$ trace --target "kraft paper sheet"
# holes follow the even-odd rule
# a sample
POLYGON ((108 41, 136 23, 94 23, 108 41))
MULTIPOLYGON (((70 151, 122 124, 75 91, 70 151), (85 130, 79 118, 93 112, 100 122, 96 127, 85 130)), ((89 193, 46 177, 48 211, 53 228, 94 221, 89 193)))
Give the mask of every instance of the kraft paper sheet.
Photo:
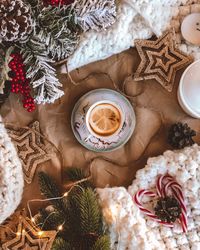
MULTIPOLYGON (((144 167, 148 157, 156 156, 171 148, 167 143, 167 132, 170 125, 176 122, 187 122, 194 129, 198 132, 200 131, 200 120, 192 118, 183 112, 177 101, 177 89, 182 71, 176 76, 176 83, 172 93, 167 92, 164 88, 155 81, 146 81, 134 82, 131 76, 135 71, 139 63, 139 57, 134 48, 119 54, 111 57, 105 60, 93 63, 69 73, 74 82, 72 83, 66 72, 65 65, 58 68, 59 77, 63 85, 65 95, 55 103, 50 105, 39 105, 35 113, 28 113, 23 109, 18 97, 12 94, 0 110, 5 123, 14 123, 15 125, 24 126, 35 120, 39 120, 42 134, 57 147, 63 157, 53 155, 52 160, 38 167, 37 171, 44 170, 56 179, 57 183, 64 189, 65 180, 64 169, 71 167, 75 167, 82 168, 91 172, 95 185, 99 187, 124 185, 125 186, 129 185, 133 180, 137 170, 144 167), (123 147, 113 152, 107 153, 96 153, 89 151, 80 145, 76 140, 72 132, 70 122, 70 118, 73 107, 79 98, 84 94, 93 89, 106 88, 114 89, 118 88, 125 92, 127 96, 132 96, 129 99, 133 106, 136 114, 136 127, 134 133, 128 143, 123 147)), ((26 185, 22 202, 20 207, 26 207, 27 200, 41 197, 40 195, 37 174, 33 181, 30 185, 26 185)), ((31 208, 36 210, 45 204, 34 203, 31 208)), ((198 133, 194 140, 198 142, 200 137, 198 133)))

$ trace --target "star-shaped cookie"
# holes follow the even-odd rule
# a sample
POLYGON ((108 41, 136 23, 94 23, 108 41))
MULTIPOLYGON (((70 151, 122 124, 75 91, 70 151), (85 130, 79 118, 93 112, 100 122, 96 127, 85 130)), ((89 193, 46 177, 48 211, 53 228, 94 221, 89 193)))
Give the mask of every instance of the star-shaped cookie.
POLYGON ((156 79, 164 88, 170 92, 172 91, 176 74, 177 71, 186 66, 192 62, 192 58, 182 52, 176 48, 173 40, 173 36, 171 32, 169 32, 154 41, 150 40, 136 40, 135 42, 136 48, 140 56, 141 61, 134 76, 134 80, 136 81, 152 79, 156 79))
POLYGON ((41 231, 33 225, 29 219, 22 216, 20 216, 19 221, 17 232, 15 237, 2 245, 2 249, 5 250, 11 249, 14 250, 29 250, 31 249, 36 250, 50 250, 57 233, 56 231, 41 231))
POLYGON ((13 141, 18 153, 18 155, 22 163, 25 181, 30 184, 31 183, 38 165, 47 161, 51 159, 51 155, 50 152, 54 150, 50 150, 52 146, 48 143, 46 144, 41 136, 40 130, 39 123, 38 121, 35 121, 27 127, 17 128, 16 127, 11 125, 7 126, 6 127, 9 135, 13 141))

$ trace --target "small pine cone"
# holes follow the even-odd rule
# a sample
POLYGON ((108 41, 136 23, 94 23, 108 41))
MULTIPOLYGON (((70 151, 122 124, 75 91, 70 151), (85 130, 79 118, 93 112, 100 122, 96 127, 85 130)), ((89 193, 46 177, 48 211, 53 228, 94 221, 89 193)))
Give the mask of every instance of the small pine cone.
POLYGON ((194 144, 194 142, 192 138, 194 136, 196 136, 196 132, 189 127, 187 123, 183 124, 179 122, 179 123, 174 124, 170 127, 168 137, 168 143, 173 147, 177 149, 181 149, 187 146, 190 146, 194 144))
POLYGON ((33 30, 34 22, 31 15, 31 11, 30 7, 21 0, 1 0, 0 3, 0 37, 3 41, 10 42, 25 41, 33 30))
POLYGON ((167 197, 163 198, 160 198, 157 203, 154 209, 156 215, 161 221, 169 223, 175 222, 175 220, 179 218, 181 214, 181 210, 179 202, 173 197, 167 197))

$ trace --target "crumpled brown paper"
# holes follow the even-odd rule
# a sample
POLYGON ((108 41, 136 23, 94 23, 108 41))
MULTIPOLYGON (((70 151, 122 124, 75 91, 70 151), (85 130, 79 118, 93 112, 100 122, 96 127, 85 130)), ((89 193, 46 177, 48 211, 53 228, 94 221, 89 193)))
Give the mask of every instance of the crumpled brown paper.
MULTIPOLYGON (((54 157, 51 162, 46 163, 39 167, 37 171, 43 170, 55 177, 58 183, 64 183, 63 170, 68 167, 75 167, 82 168, 91 172, 94 182, 98 187, 121 185, 129 185, 133 179, 137 170, 144 167, 147 158, 158 155, 170 148, 167 142, 167 132, 168 128, 171 124, 179 121, 186 122, 194 129, 199 132, 200 130, 200 120, 191 118, 183 112, 178 103, 177 98, 177 88, 181 73, 177 74, 176 83, 172 93, 167 92, 164 88, 155 81, 133 82, 131 75, 136 69, 139 63, 139 58, 134 48, 117 55, 113 56, 105 60, 93 63, 70 73, 71 77, 75 83, 71 82, 67 74, 59 74, 60 81, 62 82, 65 94, 62 98, 53 104, 38 106, 37 111, 33 113, 27 113, 23 108, 17 97, 12 94, 3 106, 1 110, 1 114, 4 118, 4 122, 13 123, 20 126, 26 126, 32 121, 39 120, 42 133, 59 149, 63 159, 61 162, 59 158, 54 157), (73 135, 70 124, 70 120, 72 109, 79 98, 84 94, 93 89, 106 88, 114 89, 119 88, 128 95, 136 113, 136 128, 129 142, 123 147, 113 152, 107 153, 95 153, 86 149, 79 144, 73 135)), ((27 200, 39 197, 39 190, 37 176, 31 184, 25 187, 23 201, 21 207, 26 206, 27 200)), ((40 207, 41 203, 35 204, 35 209, 40 207)), ((199 142, 199 133, 194 141, 199 142)), ((63 71, 63 68, 58 68, 58 72, 63 71)))

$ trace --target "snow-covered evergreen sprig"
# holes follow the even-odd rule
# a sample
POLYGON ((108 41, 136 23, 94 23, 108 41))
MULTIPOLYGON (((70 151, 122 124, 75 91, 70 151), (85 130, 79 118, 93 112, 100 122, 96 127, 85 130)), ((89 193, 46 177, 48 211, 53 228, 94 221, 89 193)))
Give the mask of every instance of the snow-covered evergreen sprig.
POLYGON ((61 97, 65 93, 61 89, 62 85, 58 80, 55 68, 51 66, 54 61, 48 57, 48 52, 45 45, 41 40, 39 35, 34 37, 34 38, 30 39, 26 47, 21 49, 22 54, 24 59, 24 63, 27 67, 27 78, 31 78, 31 84, 34 90, 35 98, 36 103, 40 104, 43 103, 53 103, 57 99, 61 97))
POLYGON ((112 25, 115 22, 116 18, 116 0, 76 0, 73 5, 74 10, 76 14, 77 23, 81 26, 84 31, 91 29, 98 31, 105 29, 112 25))
POLYGON ((35 93, 35 101, 38 103, 51 103, 62 96, 64 94, 61 89, 62 85, 57 78, 56 71, 53 67, 52 64, 56 62, 67 58, 73 54, 79 43, 81 33, 90 29, 99 30, 107 28, 114 23, 116 16, 116 0, 75 0, 73 4, 65 6, 61 6, 57 7, 53 6, 45 6, 41 0, 25 0, 31 5, 35 23, 34 29, 29 40, 23 45, 21 51, 23 55, 25 65, 27 66, 27 76, 30 80, 35 93))
POLYGON ((50 58, 57 61, 65 59, 69 57, 75 50, 79 42, 81 27, 75 23, 75 15, 72 6, 68 6, 60 8, 56 8, 51 6, 43 9, 40 13, 38 17, 38 22, 40 27, 42 27, 44 44, 46 44, 49 54, 50 58))
MULTIPOLYGON (((70 7, 54 8, 50 6, 48 7, 44 7, 37 16, 36 21, 37 25, 32 36, 26 44, 21 51, 23 55, 25 65, 27 66, 27 77, 31 79, 31 84, 34 90, 35 94, 35 100, 38 104, 43 103, 53 103, 57 99, 61 97, 64 93, 61 89, 62 85, 59 81, 57 77, 56 71, 52 65, 56 61, 58 61, 69 57, 74 51, 79 41, 79 33, 80 29, 74 22, 74 16, 72 11, 70 7)), ((35 10, 38 14, 37 6, 35 6, 35 10)))

